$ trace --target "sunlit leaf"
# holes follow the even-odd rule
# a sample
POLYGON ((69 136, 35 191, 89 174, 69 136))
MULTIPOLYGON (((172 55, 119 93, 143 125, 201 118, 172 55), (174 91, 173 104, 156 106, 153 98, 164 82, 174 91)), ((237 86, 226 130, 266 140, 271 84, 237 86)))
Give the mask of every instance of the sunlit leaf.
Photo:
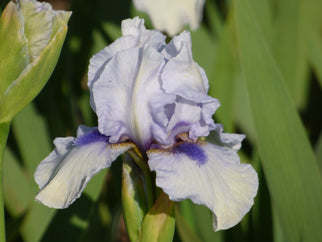
POLYGON ((322 222, 321 218, 322 210, 322 184, 316 161, 308 140, 303 126, 285 86, 275 62, 266 39, 253 8, 253 1, 249 0, 236 1, 236 29, 239 43, 240 59, 252 111, 252 116, 254 121, 259 152, 270 192, 282 226, 286 241, 317 241, 322 240, 322 233, 320 229, 322 222))
POLYGON ((285 84, 289 91, 296 105, 300 107, 304 106, 306 102, 308 91, 308 68, 307 57, 305 49, 305 40, 307 32, 304 19, 306 17, 303 13, 303 5, 306 1, 296 0, 283 0, 278 2, 275 27, 276 28, 274 42, 272 49, 274 49, 274 57, 283 77, 285 84))

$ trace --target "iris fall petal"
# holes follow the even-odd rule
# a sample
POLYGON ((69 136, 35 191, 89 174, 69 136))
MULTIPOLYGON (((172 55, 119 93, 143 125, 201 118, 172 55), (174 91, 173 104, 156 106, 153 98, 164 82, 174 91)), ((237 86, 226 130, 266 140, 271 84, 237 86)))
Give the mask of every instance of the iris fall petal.
POLYGON ((229 228, 237 224, 250 209, 253 203, 253 200, 257 192, 258 180, 255 170, 248 164, 241 164, 238 156, 235 150, 228 148, 207 143, 195 143, 185 142, 167 150, 162 150, 154 149, 147 152, 149 159, 149 165, 152 170, 156 171, 156 184, 164 190, 169 196, 171 200, 178 201, 186 199, 190 199, 195 203, 207 206, 214 214, 214 221, 213 225, 215 231, 229 228))
POLYGON ((76 199, 81 195, 81 193, 93 175, 97 173, 101 170, 110 166, 113 161, 122 153, 133 147, 132 143, 114 144, 108 143, 108 137, 98 133, 97 129, 90 129, 81 127, 78 133, 81 134, 86 130, 87 132, 77 138, 70 137, 64 138, 56 138, 54 142, 56 147, 54 151, 40 163, 35 173, 35 180, 39 186, 40 190, 35 199, 49 207, 58 208, 67 208, 76 199))

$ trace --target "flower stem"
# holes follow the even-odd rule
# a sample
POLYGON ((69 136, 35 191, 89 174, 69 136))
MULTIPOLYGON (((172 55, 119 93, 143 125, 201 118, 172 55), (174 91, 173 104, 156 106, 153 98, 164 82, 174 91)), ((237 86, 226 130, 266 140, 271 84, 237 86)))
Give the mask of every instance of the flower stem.
POLYGON ((126 152, 132 157, 132 158, 138 166, 139 166, 143 173, 145 178, 148 203, 148 209, 149 211, 152 207, 154 203, 153 189, 152 184, 151 178, 151 174, 146 162, 139 156, 135 150, 130 150, 126 152))
POLYGON ((10 122, 7 123, 0 123, 0 242, 5 242, 5 223, 4 204, 3 184, 3 160, 4 152, 6 145, 8 134, 9 134, 10 122))

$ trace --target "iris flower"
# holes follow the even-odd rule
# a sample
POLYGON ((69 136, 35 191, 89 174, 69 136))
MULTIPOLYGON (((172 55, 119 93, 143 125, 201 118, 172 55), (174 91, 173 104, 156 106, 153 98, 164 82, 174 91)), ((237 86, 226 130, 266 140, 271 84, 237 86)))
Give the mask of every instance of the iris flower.
POLYGON ((171 36, 173 36, 181 31, 185 25, 189 25, 192 30, 197 29, 199 25, 202 18, 203 7, 206 0, 161 0, 133 0, 135 7, 139 10, 144 12, 148 14, 152 22, 154 27, 159 30, 167 32, 171 36))
POLYGON ((146 30, 143 19, 135 18, 122 21, 122 36, 91 58, 88 76, 88 84, 91 95, 91 106, 98 117, 98 127, 79 126, 77 137, 58 138, 54 139, 55 149, 40 164, 35 173, 35 179, 39 186, 40 190, 35 199, 52 208, 66 208, 78 198, 93 175, 110 166, 119 155, 130 150, 139 152, 151 170, 156 172, 156 185, 166 193, 172 201, 190 199, 195 203, 207 206, 213 213, 213 225, 215 230, 227 229, 237 224, 250 209, 258 187, 257 174, 249 164, 242 164, 237 154, 245 135, 223 133, 223 125, 214 123, 212 116, 220 104, 218 100, 207 95, 208 81, 204 70, 192 58, 190 33, 186 31, 175 37, 167 44, 164 35, 156 30, 146 30), (206 136, 213 131, 217 141, 213 145, 200 138, 206 136))

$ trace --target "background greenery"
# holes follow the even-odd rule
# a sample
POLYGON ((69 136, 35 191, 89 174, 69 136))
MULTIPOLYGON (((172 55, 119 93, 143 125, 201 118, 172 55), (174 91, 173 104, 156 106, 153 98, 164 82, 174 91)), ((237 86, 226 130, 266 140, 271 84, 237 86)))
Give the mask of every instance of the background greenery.
MULTIPOLYGON (((191 34, 194 58, 206 70, 210 83, 210 94, 221 101, 221 107, 215 114, 215 121, 223 123, 226 132, 238 132, 248 134, 240 155, 243 161, 251 163, 259 174, 260 186, 253 208, 238 225, 231 229, 214 233, 212 229, 210 211, 204 207, 195 205, 189 201, 181 202, 176 208, 176 226, 174 241, 322 241, 322 135, 321 131, 322 117, 322 0, 255 0, 215 1, 207 0, 202 23, 199 29, 191 34)), ((69 23, 69 32, 58 64, 51 78, 39 96, 13 120, 4 161, 4 176, 7 234, 7 241, 128 241, 122 217, 121 194, 121 162, 115 162, 111 168, 95 176, 86 188, 82 196, 70 208, 63 210, 50 209, 35 202, 34 197, 38 190, 33 178, 33 174, 38 164, 53 148, 52 140, 56 137, 74 136, 78 125, 96 126, 97 120, 89 105, 89 93, 87 87, 87 69, 90 57, 120 36, 120 20, 138 15, 145 17, 148 28, 153 28, 147 16, 137 12, 131 1, 85 0, 51 1, 55 8, 72 10, 73 14, 69 23)), ((1 10, 7 4, 6 0, 0 3, 1 10)))

